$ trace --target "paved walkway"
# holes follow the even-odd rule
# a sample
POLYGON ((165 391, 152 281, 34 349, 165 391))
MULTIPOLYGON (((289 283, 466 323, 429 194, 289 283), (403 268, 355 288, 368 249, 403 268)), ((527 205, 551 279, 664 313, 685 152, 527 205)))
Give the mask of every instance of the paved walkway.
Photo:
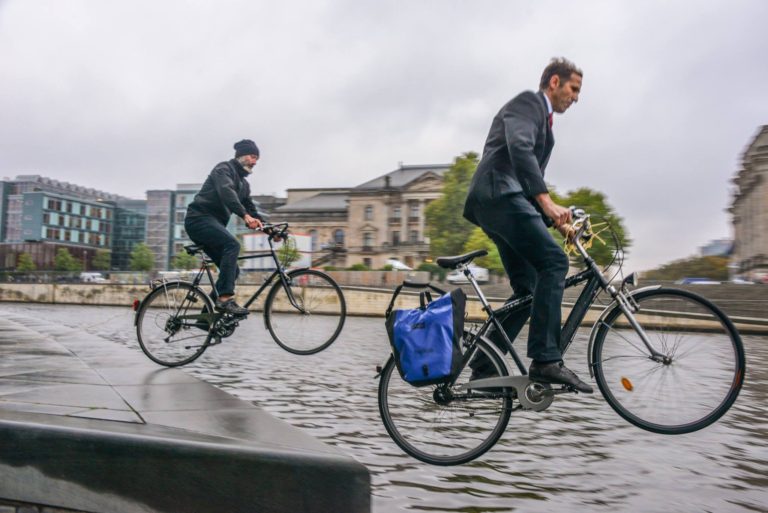
POLYGON ((0 498, 48 504, 92 511, 76 501, 61 504, 46 498, 51 486, 42 479, 27 486, 24 466, 35 467, 50 478, 54 473, 58 491, 64 481, 77 484, 64 495, 74 497, 90 487, 87 477, 115 471, 109 460, 115 445, 129 440, 133 452, 143 439, 150 441, 135 454, 156 443, 163 445, 162 464, 137 457, 121 469, 127 472, 91 488, 88 501, 98 501, 105 491, 122 496, 127 504, 114 500, 106 511, 194 511, 184 493, 213 496, 222 490, 232 490, 248 503, 243 510, 229 494, 221 496, 220 511, 248 511, 258 504, 266 511, 298 511, 315 502, 314 511, 351 507, 357 511, 367 511, 369 480, 367 470, 347 456, 254 406, 176 369, 159 367, 137 352, 96 336, 36 319, 5 313, 0 319, 0 444, 23 444, 22 433, 71 432, 76 440, 93 436, 111 446, 99 454, 99 444, 89 446, 90 453, 73 472, 83 476, 61 476, 61 470, 48 468, 59 455, 36 455, 19 446, 18 453, 0 454, 0 498), (203 468, 211 457, 212 448, 228 455, 215 461, 243 472, 234 486, 231 473, 217 473, 214 467, 203 468), (141 472, 158 474, 147 491, 148 497, 125 496, 142 492, 119 481, 142 480, 141 472), (281 483, 270 482, 268 477, 254 483, 255 475, 281 475, 273 467, 277 461, 294 474, 294 482, 284 476, 281 483), (164 476, 158 465, 174 468, 167 484, 177 489, 169 501, 153 495, 167 496, 167 489, 159 485, 164 476), (182 471, 173 466, 174 447, 183 447, 182 471), (194 473, 202 471, 206 485, 201 485, 194 473), (190 476, 181 486, 187 491, 178 490, 180 476, 190 476), (141 502, 144 509, 131 509, 130 502, 141 502), (22 486, 28 489, 20 496, 10 496, 22 486), (199 448, 202 454, 197 460, 188 456, 199 448), (357 497, 351 504, 343 495, 357 497), (272 496, 277 503, 265 507, 272 496), (318 490, 329 486, 337 490, 318 490))

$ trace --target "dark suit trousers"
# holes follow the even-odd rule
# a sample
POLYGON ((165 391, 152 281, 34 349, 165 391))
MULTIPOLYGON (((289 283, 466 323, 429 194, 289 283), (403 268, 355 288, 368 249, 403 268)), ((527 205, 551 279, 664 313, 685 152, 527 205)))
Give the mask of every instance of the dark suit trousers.
POLYGON ((508 275, 515 295, 533 294, 532 309, 503 319, 502 324, 510 340, 514 340, 530 316, 530 323, 527 352, 528 357, 538 362, 561 360, 559 345, 561 324, 561 306, 566 275, 568 270, 568 258, 549 232, 540 215, 529 201, 521 194, 511 194, 474 208, 478 223, 497 246, 504 267, 508 275))
POLYGON ((239 273, 239 268, 237 264, 237 259, 240 249, 240 243, 226 228, 223 224, 211 216, 199 216, 197 217, 186 217, 185 222, 185 229, 190 239, 196 244, 203 246, 206 253, 217 266, 219 273, 212 296, 215 300, 219 295, 227 296, 234 294, 235 283, 239 273))

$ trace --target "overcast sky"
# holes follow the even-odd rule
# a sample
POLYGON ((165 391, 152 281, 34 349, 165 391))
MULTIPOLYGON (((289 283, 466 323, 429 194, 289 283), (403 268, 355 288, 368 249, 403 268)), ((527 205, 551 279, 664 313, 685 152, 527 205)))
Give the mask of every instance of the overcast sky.
POLYGON ((585 71, 581 100, 554 123, 556 143, 546 178, 561 193, 585 185, 602 191, 625 221, 634 243, 627 266, 639 270, 691 255, 708 240, 730 236, 731 179, 740 168, 742 152, 761 126, 768 123, 768 3, 764 0, 641 1, 474 0, 202 1, 0 0, 0 178, 34 173, 139 199, 149 190, 175 188, 176 183, 201 183, 214 164, 233 156, 232 143, 242 138, 255 139, 263 155, 250 182, 255 193, 284 195, 286 188, 354 186, 406 164, 448 163, 465 151, 481 151, 492 118, 504 102, 524 89, 536 89, 542 69, 553 56, 567 56, 585 71))

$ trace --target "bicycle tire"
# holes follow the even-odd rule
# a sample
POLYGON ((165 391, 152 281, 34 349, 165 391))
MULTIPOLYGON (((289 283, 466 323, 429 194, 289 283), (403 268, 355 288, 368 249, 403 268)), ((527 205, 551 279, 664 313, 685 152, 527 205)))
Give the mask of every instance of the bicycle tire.
POLYGON ((211 300, 202 290, 184 282, 172 282, 157 286, 142 302, 138 312, 136 324, 138 341, 144 354, 153 361, 163 366, 174 367, 185 365, 197 359, 210 344, 210 324, 212 320, 213 305, 211 300))
POLYGON ((664 288, 639 292, 632 297, 640 309, 634 314, 655 349, 671 359, 666 363, 653 361, 637 332, 631 327, 618 306, 609 312, 599 326, 593 350, 593 364, 597 383, 608 404, 623 418, 638 427, 658 434, 682 434, 697 431, 713 423, 726 413, 736 399, 744 382, 745 364, 743 344, 737 331, 726 315, 707 299, 688 291, 664 288))
MULTIPOLYGON (((409 455, 421 461, 434 465, 446 466, 463 464, 477 458, 493 447, 505 431, 512 409, 512 400, 506 389, 489 392, 462 393, 463 399, 440 405, 437 400, 441 385, 414 387, 403 380, 397 370, 394 357, 390 356, 381 373, 378 392, 380 416, 387 431, 394 442, 409 455)), ((476 347, 488 356, 497 376, 508 376, 508 370, 503 358, 483 340, 478 340, 476 347)), ((467 383, 471 374, 471 367, 466 365, 451 388, 467 383)))
POLYGON ((272 337, 278 345, 287 351, 299 355, 308 355, 317 353, 329 347, 338 337, 344 325, 346 316, 346 303, 341 289, 335 281, 323 272, 309 269, 302 269, 287 273, 294 299, 304 312, 297 309, 290 302, 282 280, 274 284, 267 297, 264 308, 265 324, 272 337))

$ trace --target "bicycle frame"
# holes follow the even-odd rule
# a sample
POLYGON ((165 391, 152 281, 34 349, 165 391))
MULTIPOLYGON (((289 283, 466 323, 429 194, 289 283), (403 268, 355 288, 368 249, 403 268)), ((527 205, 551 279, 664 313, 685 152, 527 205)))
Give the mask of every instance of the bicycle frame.
MULTIPOLYGON (((617 289, 607 281, 600 269, 584 248, 580 241, 581 236, 587 225, 585 221, 573 237, 574 245, 586 264, 587 269, 565 279, 565 289, 586 282, 579 296, 561 329, 559 347, 562 355, 566 353, 578 329, 601 289, 608 292, 615 301, 604 310, 607 312, 617 305, 621 308, 631 326, 636 330, 649 353, 649 358, 663 363, 667 358, 653 348, 645 332, 633 315, 637 310, 631 298, 623 289, 617 289)), ((530 307, 534 296, 530 294, 517 298, 513 298, 495 311, 488 302, 469 268, 469 262, 461 265, 457 269, 461 271, 469 281, 476 293, 488 317, 470 339, 468 343, 470 350, 466 351, 463 360, 462 366, 468 365, 475 353, 474 342, 486 333, 492 325, 501 336, 505 347, 511 355, 521 375, 526 377, 527 371, 501 324, 500 317, 514 314, 530 307)), ((599 324, 599 319, 590 338, 590 347, 594 338, 595 329, 599 324)), ((590 353, 590 372, 592 363, 590 353)))
MULTIPOLYGON (((274 262, 276 268, 258 289, 243 306, 247 309, 258 298, 265 289, 271 285, 276 276, 280 276, 280 279, 285 289, 289 300, 292 306, 302 313, 306 313, 302 306, 298 304, 294 297, 290 285, 289 276, 284 267, 280 262, 272 242, 272 237, 268 235, 269 250, 260 251, 247 255, 238 257, 238 261, 260 258, 271 257, 274 262)), ((218 296, 213 275, 210 268, 214 264, 207 255, 203 254, 201 267, 192 283, 193 286, 199 287, 204 275, 207 275, 210 284, 214 292, 214 297, 218 296)))

